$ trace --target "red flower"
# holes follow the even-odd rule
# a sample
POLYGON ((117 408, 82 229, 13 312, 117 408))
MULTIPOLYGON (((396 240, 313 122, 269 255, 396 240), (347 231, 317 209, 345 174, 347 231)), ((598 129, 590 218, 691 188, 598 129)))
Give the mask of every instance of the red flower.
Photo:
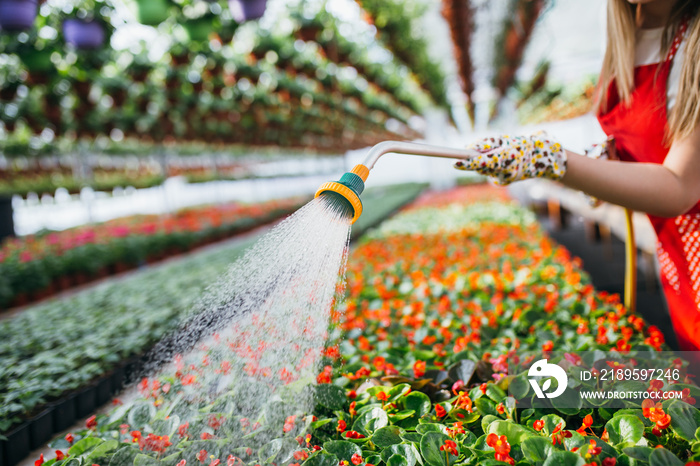
POLYGON ((544 421, 542 420, 536 420, 535 422, 534 420, 533 427, 534 429, 539 432, 540 431, 544 428, 544 421))
POLYGON ((440 451, 444 451, 454 456, 459 456, 459 452, 458 452, 456 443, 454 441, 450 440, 445 440, 443 445, 440 447, 440 451))
POLYGON ((295 460, 302 461, 307 459, 309 455, 307 451, 303 450, 299 450, 299 451, 294 452, 293 456, 295 460))
POLYGON ((68 433, 67 435, 66 433, 65 440, 70 444, 72 444, 74 440, 74 437, 72 433, 68 433))
POLYGON ((214 437, 213 435, 207 432, 202 432, 200 436, 201 439, 204 440, 213 439, 214 437))
POLYGON ((97 426, 96 415, 93 415, 86 420, 86 428, 92 430, 96 429, 97 426))
POLYGON ((189 435, 188 430, 187 432, 189 426, 189 422, 186 422, 178 427, 178 434, 181 438, 188 437, 189 435))
POLYGON ((151 451, 158 453, 162 453, 172 444, 169 440, 169 436, 158 436, 152 433, 144 438, 139 438, 139 446, 140 450, 144 450, 151 451))
POLYGON ((350 430, 352 431, 346 431, 344 434, 345 437, 351 439, 358 439, 365 438, 365 436, 364 435, 357 432, 358 431, 354 431, 350 430))
POLYGON ((543 351, 547 352, 551 352, 553 350, 554 344, 552 340, 547 340, 542 346, 543 351))
POLYGON ((413 368, 414 376, 417 378, 424 376, 426 369, 426 362, 424 361, 419 360, 414 363, 413 368))
POLYGON ((447 413, 446 409, 441 405, 437 404, 436 406, 435 404, 435 409, 437 417, 440 418, 444 417, 447 413))
POLYGON ((494 448, 495 454, 495 460, 500 461, 506 462, 512 465, 515 463, 514 459, 510 457, 509 453, 511 448, 510 444, 509 444, 505 435, 501 435, 500 437, 493 433, 492 433, 487 436, 486 444, 494 448))
POLYGON ((347 397, 350 399, 355 399, 357 396, 357 394, 355 390, 349 390, 347 393, 347 397))
POLYGON ((179 462, 178 462, 176 466, 186 466, 187 461, 184 459, 179 462))
POLYGON ((376 398, 380 401, 385 402, 388 400, 388 395, 386 392, 382 391, 381 391, 376 394, 376 398))
POLYGON ((222 462, 221 461, 220 459, 215 459, 208 465, 211 466, 220 466, 218 465, 222 462))
POLYGON ((64 459, 65 458, 65 454, 60 450, 56 450, 55 452, 56 456, 56 461, 60 461, 64 459))
POLYGON ((332 379, 332 366, 328 365, 326 366, 325 366, 323 371, 317 376, 317 383, 320 384, 330 384, 332 379))
POLYGON ((479 388, 482 393, 482 394, 486 394, 487 387, 487 383, 482 383, 479 388))
MULTIPOLYGON (((613 457, 608 457, 602 460, 602 466, 615 466, 617 461, 617 459, 613 457)), ((695 466, 690 463, 689 462, 686 466, 690 465, 695 466)), ((700 466, 700 463, 697 463, 697 466, 700 466)))
POLYGON ((339 432, 343 432, 346 430, 347 426, 346 422, 343 420, 339 420, 338 423, 336 430, 339 432))
POLYGON ((223 416, 219 415, 220 416, 211 415, 208 420, 208 424, 212 429, 216 430, 220 428, 224 420, 223 416))
POLYGON ((40 456, 39 459, 34 462, 35 466, 41 466, 44 462, 44 457, 43 452, 40 456))
POLYGON ((197 460, 198 460, 203 463, 205 462, 207 455, 207 451, 203 449, 199 451, 196 456, 197 460))
POLYGON ((358 465, 362 463, 363 459, 361 455, 356 453, 354 454, 353 454, 351 458, 351 462, 355 465, 358 465))
POLYGON ((294 428, 296 416, 288 416, 283 427, 283 431, 284 433, 288 433, 290 431, 294 428))
POLYGON ((189 374, 185 376, 181 379, 182 386, 183 385, 189 385, 194 383, 196 379, 196 378, 193 374, 189 374))
POLYGON ((355 409, 356 403, 354 400, 353 403, 352 401, 349 408, 349 412, 351 416, 355 416, 357 414, 355 409))

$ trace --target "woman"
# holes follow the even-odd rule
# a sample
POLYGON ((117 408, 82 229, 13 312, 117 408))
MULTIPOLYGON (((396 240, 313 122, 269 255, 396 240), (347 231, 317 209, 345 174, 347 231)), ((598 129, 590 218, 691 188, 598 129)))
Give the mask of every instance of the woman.
POLYGON ((604 131, 614 138, 619 161, 595 159, 569 151, 547 136, 489 138, 471 146, 483 153, 481 157, 457 163, 455 168, 473 170, 498 178, 496 183, 505 184, 525 178, 548 177, 600 199, 648 214, 658 236, 658 255, 661 267, 661 280, 681 350, 700 351, 700 2, 695 0, 608 0, 608 43, 601 74, 597 116, 604 131))

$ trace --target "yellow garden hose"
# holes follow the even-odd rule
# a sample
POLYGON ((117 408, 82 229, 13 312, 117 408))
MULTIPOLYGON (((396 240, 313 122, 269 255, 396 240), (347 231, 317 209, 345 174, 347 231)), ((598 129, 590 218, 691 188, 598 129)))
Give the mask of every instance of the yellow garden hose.
POLYGON ((625 274, 624 297, 624 304, 629 312, 634 312, 636 308, 637 256, 633 222, 633 212, 629 209, 625 208, 626 232, 626 255, 625 274))

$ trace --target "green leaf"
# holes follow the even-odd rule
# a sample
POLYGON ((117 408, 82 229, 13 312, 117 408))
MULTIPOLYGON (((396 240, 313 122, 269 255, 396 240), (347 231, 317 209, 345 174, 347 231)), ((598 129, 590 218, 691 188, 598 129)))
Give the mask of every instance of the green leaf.
POLYGON ((499 403, 503 401, 507 395, 500 387, 493 383, 488 383, 486 387, 486 396, 487 396, 496 403, 499 403))
POLYGON ((109 440, 95 447, 90 454, 87 459, 88 462, 94 463, 96 459, 97 459, 116 449, 119 445, 119 442, 116 440, 109 440))
POLYGON ((483 415, 492 415, 497 416, 498 412, 496 408, 496 404, 490 399, 486 397, 480 397, 473 402, 479 412, 483 415))
POLYGON ((362 454, 360 447, 348 441, 342 440, 332 440, 324 443, 323 448, 329 453, 336 456, 341 461, 346 460, 351 464, 351 459, 354 454, 362 454))
POLYGON ((395 454, 391 456, 387 462, 387 466, 409 466, 408 460, 403 456, 399 454, 395 454))
POLYGON ((440 432, 447 435, 447 428, 444 424, 428 423, 423 423, 425 424, 420 424, 416 427, 416 431, 421 434, 425 434, 429 432, 440 432))
POLYGON ((649 462, 650 466, 684 466, 684 463, 668 450, 663 448, 659 448, 653 450, 649 457, 649 462))
POLYGON ((623 453, 628 456, 634 459, 643 461, 648 463, 650 455, 653 451, 653 449, 649 447, 639 446, 635 446, 633 447, 627 447, 623 449, 623 453))
POLYGON ((534 463, 542 462, 551 454, 554 448, 553 447, 551 438, 547 437, 531 437, 523 440, 521 444, 521 449, 524 457, 534 463))
POLYGON ((482 431, 486 432, 488 429, 488 427, 492 422, 497 421, 502 419, 497 416, 491 415, 485 415, 481 420, 481 425, 482 431))
MULTIPOLYGON (((415 443, 419 445, 423 435, 417 432, 405 432, 401 434, 401 437, 404 441, 409 442, 415 443)), ((370 463, 373 464, 375 463, 370 463)))
POLYGON ((91 449, 104 442, 104 440, 97 438, 91 437, 87 437, 75 443, 68 451, 68 455, 75 456, 81 455, 91 449))
POLYGON ((402 396, 410 390, 410 385, 406 383, 402 383, 395 386, 390 389, 388 393, 389 397, 388 401, 393 402, 402 396))
POLYGON ((546 435, 551 435, 559 424, 560 425, 562 430, 566 428, 566 423, 559 415, 549 414, 542 417, 544 424, 543 430, 546 435))
POLYGON ((135 458, 133 464, 135 466, 156 466, 160 463, 156 458, 143 454, 138 454, 135 458))
POLYGON ((416 413, 415 412, 414 410, 403 410, 393 414, 389 414, 389 419, 390 419, 392 423, 394 423, 412 416, 416 413))
POLYGON ((423 457, 430 466, 448 466, 455 463, 459 457, 452 455, 446 455, 444 451, 440 450, 440 447, 443 446, 446 440, 451 440, 449 436, 440 432, 429 432, 425 434, 421 440, 420 451, 423 457))
POLYGON ((381 458, 386 464, 392 455, 398 454, 406 458, 409 466, 414 466, 419 461, 422 465, 422 460, 418 451, 413 445, 405 444, 396 444, 382 450, 381 454, 381 458))
POLYGON ((511 445, 518 445, 526 438, 537 435, 518 424, 516 424, 510 421, 500 420, 492 422, 488 427, 488 431, 484 433, 493 433, 499 435, 505 435, 511 445))
POLYGON ((583 458, 575 453, 567 451, 555 451, 544 462, 543 466, 582 466, 586 463, 583 458))
POLYGON ((374 433, 377 430, 388 425, 388 417, 385 411, 380 408, 374 408, 360 415, 353 425, 352 429, 370 438, 374 433))
POLYGON ((695 435, 697 430, 700 426, 700 411, 692 406, 682 401, 674 400, 674 402, 669 405, 666 411, 671 417, 671 427, 674 432, 682 438, 690 442, 691 441, 695 440, 695 435))
POLYGON ((372 435, 371 441, 376 445, 381 448, 387 447, 392 445, 401 443, 402 439, 401 435, 404 431, 400 428, 396 426, 387 426, 379 429, 372 435))
POLYGON ((404 406, 406 410, 414 410, 417 417, 420 417, 427 413, 431 411, 432 404, 429 397, 425 394, 421 392, 411 392, 403 398, 404 402, 404 406))
POLYGON ((333 422, 333 419, 329 418, 326 419, 318 420, 311 423, 310 426, 314 430, 332 422, 333 422))
POLYGON ((339 462, 338 458, 334 455, 323 452, 319 452, 318 454, 310 456, 301 466, 338 466, 339 462))
POLYGON ((578 392, 567 388, 560 396, 550 399, 552 406, 558 411, 567 415, 574 415, 578 414, 582 407, 582 398, 578 392))
POLYGON ((619 449, 627 447, 635 446, 638 441, 642 438, 644 431, 644 425, 637 416, 628 414, 627 415, 617 416, 606 423, 605 428, 609 434, 610 443, 619 449))
POLYGON ((509 392, 515 399, 520 400, 524 399, 530 391, 530 385, 528 380, 524 374, 519 374, 521 375, 516 376, 511 380, 508 388, 509 392))
POLYGON ((343 409, 345 406, 347 401, 347 397, 343 389, 333 384, 319 384, 316 389, 316 401, 322 406, 334 411, 343 409))

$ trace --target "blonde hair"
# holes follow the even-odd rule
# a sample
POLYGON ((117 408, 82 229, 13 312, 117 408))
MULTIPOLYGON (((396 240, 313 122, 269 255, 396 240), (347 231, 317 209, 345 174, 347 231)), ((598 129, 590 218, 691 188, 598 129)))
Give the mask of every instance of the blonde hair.
MULTIPOLYGON (((700 123, 700 47, 700 2, 693 0, 678 0, 669 18, 661 45, 662 57, 665 57, 683 19, 690 18, 685 36, 685 56, 681 71, 678 98, 668 117, 668 128, 667 141, 671 142, 688 137, 700 123)), ((621 103, 629 104, 634 85, 635 35, 636 31, 635 6, 626 0, 608 0, 607 13, 607 45, 600 76, 598 97, 595 106, 598 111, 606 112, 608 85, 614 79, 621 103)))

